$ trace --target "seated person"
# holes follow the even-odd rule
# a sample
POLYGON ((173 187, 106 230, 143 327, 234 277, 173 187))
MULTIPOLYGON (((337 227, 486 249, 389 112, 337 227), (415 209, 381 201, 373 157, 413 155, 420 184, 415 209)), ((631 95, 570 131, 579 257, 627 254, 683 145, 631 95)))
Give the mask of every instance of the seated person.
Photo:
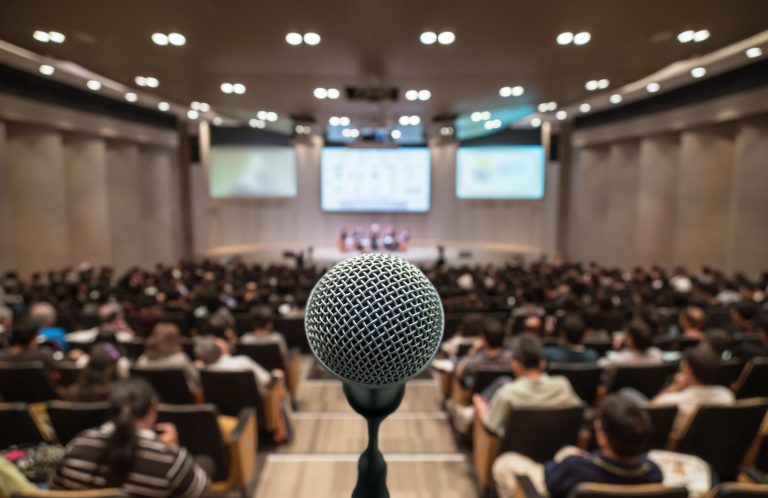
POLYGON ((8 307, 0 303, 0 348, 7 347, 11 331, 13 319, 13 311, 8 307))
POLYGON ((107 331, 114 333, 120 342, 126 342, 134 339, 134 332, 125 320, 123 313, 122 308, 119 304, 110 302, 104 304, 99 307, 98 314, 99 325, 90 329, 83 330, 70 333, 66 337, 68 341, 83 342, 94 342, 100 332, 107 331))
POLYGON ((247 356, 242 355, 232 356, 229 352, 229 348, 227 344, 223 339, 216 337, 204 337, 197 340, 195 344, 195 355, 205 368, 218 371, 252 371, 260 388, 265 390, 270 387, 272 380, 270 373, 253 360, 247 356))
POLYGON ((768 323, 762 320, 756 320, 755 325, 755 329, 759 332, 760 342, 748 341, 738 342, 732 346, 731 351, 732 356, 747 361, 759 357, 768 357, 768 323))
POLYGON ((487 409, 482 415, 484 424, 488 430, 499 436, 503 436, 510 411, 516 407, 548 407, 581 405, 582 401, 574 391, 568 379, 562 376, 549 376, 546 372, 546 367, 541 340, 533 334, 526 333, 515 337, 512 343, 512 358, 511 365, 516 379, 504 383, 493 393, 487 409))
POLYGON ((53 305, 47 302, 38 302, 33 305, 30 310, 30 318, 39 327, 39 332, 38 341, 50 341, 56 344, 65 352, 69 349, 66 339, 66 331, 60 327, 56 326, 57 318, 57 312, 53 305))
POLYGON ((119 379, 118 370, 118 360, 123 356, 113 344, 105 342, 93 345, 88 354, 89 359, 86 365, 80 373, 76 382, 66 389, 63 398, 70 401, 87 402, 106 401, 109 397, 113 383, 119 379))
POLYGON ((677 415, 673 425, 673 433, 679 433, 685 429, 700 405, 732 405, 736 402, 733 392, 725 387, 717 385, 719 369, 719 357, 708 348, 698 347, 685 352, 678 371, 672 384, 651 400, 650 405, 674 405, 678 407, 677 415))
POLYGON ((273 316, 272 309, 267 306, 258 306, 253 308, 249 312, 249 316, 251 321, 252 331, 243 335, 240 339, 244 344, 264 344, 273 343, 277 344, 286 361, 289 357, 289 353, 286 341, 284 337, 281 333, 274 331, 273 316))
POLYGON ((158 407, 158 397, 153 388, 143 379, 133 379, 114 383, 109 399, 108 421, 100 427, 86 430, 69 443, 51 481, 51 488, 76 490, 115 487, 132 496, 149 497, 180 497, 195 498, 207 495, 210 482, 208 475, 197 465, 188 451, 179 447, 177 430, 173 424, 157 423, 158 407))
POLYGON ((461 323, 453 336, 442 343, 441 350, 445 355, 452 358, 456 357, 462 345, 474 344, 477 339, 481 337, 485 322, 484 317, 478 313, 470 313, 463 316, 461 323))
POLYGON ((523 455, 516 453, 505 453, 498 457, 493 465, 492 472, 500 498, 513 498, 518 487, 516 475, 526 475, 541 494, 546 494, 552 498, 566 498, 579 483, 630 484, 662 483, 662 472, 656 464, 647 458, 645 453, 651 431, 650 419, 646 411, 637 403, 628 398, 613 394, 606 397, 602 402, 598 416, 595 421, 595 435, 598 448, 593 454, 573 447, 566 447, 558 452, 553 461, 540 464, 523 455))
POLYGON ((730 309, 730 315, 731 321, 730 332, 735 334, 736 333, 751 334, 756 332, 755 327, 755 319, 759 313, 759 307, 755 302, 743 300, 734 304, 730 309))
POLYGON ((591 363, 596 362, 598 358, 598 354, 595 350, 586 348, 584 344, 584 339, 586 332, 586 326, 582 318, 577 315, 567 315, 559 322, 561 338, 561 345, 549 346, 544 349, 544 356, 549 363, 591 363))
POLYGON ((39 348, 38 335, 38 328, 33 322, 28 319, 14 321, 8 348, 0 351, 0 361, 9 362, 42 362, 47 378, 53 386, 58 382, 59 375, 55 368, 57 363, 54 353, 48 348, 39 348))
POLYGON ((493 319, 488 319, 485 323, 482 333, 482 337, 478 339, 468 353, 458 364, 455 371, 456 376, 466 388, 470 386, 476 371, 486 369, 498 369, 509 368, 511 358, 511 354, 503 349, 504 337, 504 330, 500 321, 493 319))
POLYGON ((692 306, 688 306, 680 312, 679 318, 678 320, 681 332, 681 338, 701 340, 704 338, 704 328, 706 325, 707 319, 707 315, 700 307, 692 306))
MULTIPOLYGON (((230 343, 236 342, 238 338, 235 328, 234 318, 230 314, 222 313, 217 311, 209 316, 204 326, 200 331, 201 334, 215 336, 223 339, 230 343)), ((226 308, 220 308, 223 310, 226 308)))
POLYGON ((174 324, 166 322, 160 322, 154 326, 146 343, 144 352, 138 359, 136 364, 140 367, 163 368, 179 368, 183 370, 190 389, 193 393, 201 391, 199 373, 183 350, 178 327, 174 324))
POLYGON ((662 352, 657 348, 652 346, 653 339, 653 335, 651 330, 646 323, 638 320, 634 320, 628 325, 625 333, 618 335, 614 341, 614 347, 615 351, 609 351, 605 358, 598 359, 598 364, 603 367, 612 367, 624 365, 650 365, 661 364, 663 361, 662 352))

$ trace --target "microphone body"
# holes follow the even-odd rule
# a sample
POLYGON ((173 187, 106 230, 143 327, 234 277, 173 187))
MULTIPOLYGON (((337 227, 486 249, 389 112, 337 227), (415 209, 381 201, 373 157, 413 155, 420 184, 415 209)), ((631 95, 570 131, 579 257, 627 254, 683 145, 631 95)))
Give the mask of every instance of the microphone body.
POLYGON ((378 447, 378 430, 381 422, 398 408, 404 395, 406 381, 426 368, 437 351, 443 334, 444 316, 440 299, 434 287, 420 270, 401 258, 391 255, 368 253, 346 259, 334 266, 318 281, 309 298, 305 319, 305 328, 309 344, 317 360, 328 370, 342 380, 345 395, 352 408, 366 419, 368 430, 368 445, 358 461, 358 480, 352 498, 389 498, 386 482, 387 465, 378 447))

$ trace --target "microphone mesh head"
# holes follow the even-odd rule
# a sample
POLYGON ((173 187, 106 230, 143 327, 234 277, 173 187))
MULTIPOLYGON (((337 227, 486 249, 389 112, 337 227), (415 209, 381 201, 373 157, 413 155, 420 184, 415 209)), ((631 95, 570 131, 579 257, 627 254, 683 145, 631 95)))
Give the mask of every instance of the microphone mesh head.
POLYGON ((343 380, 373 387, 382 387, 407 380, 422 371, 434 356, 442 338, 444 317, 440 298, 434 286, 418 268, 401 258, 391 255, 368 253, 349 258, 332 267, 315 285, 308 302, 305 318, 306 333, 311 349, 319 361, 330 371, 343 380))

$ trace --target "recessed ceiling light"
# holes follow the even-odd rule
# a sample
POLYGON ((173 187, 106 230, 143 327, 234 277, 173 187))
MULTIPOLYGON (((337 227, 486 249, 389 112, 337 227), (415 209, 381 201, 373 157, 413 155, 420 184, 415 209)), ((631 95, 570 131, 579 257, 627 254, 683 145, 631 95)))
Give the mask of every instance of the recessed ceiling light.
POLYGON ((137 85, 144 87, 146 86, 146 78, 142 76, 136 76, 134 80, 137 85))
POLYGON ((301 34, 296 32, 291 32, 285 35, 285 41, 290 45, 296 46, 301 44, 303 40, 303 38, 301 34))
POLYGON ((170 33, 167 35, 168 41, 171 44, 175 46, 181 46, 185 45, 186 41, 186 40, 185 36, 179 33, 170 33))
POLYGON ((102 85, 98 80, 89 80, 86 85, 90 90, 94 91, 98 91, 101 89, 102 85))
POLYGON ((537 110, 540 112, 546 112, 550 109, 548 109, 548 104, 546 103, 541 103, 537 106, 537 110))
POLYGON ((407 90, 404 95, 407 101, 414 101, 418 99, 418 93, 420 93, 416 90, 407 90))
POLYGON ((494 127, 494 122, 492 121, 486 121, 484 124, 484 128, 488 130, 493 129, 494 127))
POLYGON ((200 111, 201 112, 209 112, 210 110, 210 106, 209 104, 204 102, 200 102, 196 110, 200 111))
POLYGON ((170 105, 168 102, 162 101, 158 103, 157 106, 160 111, 166 112, 170 109, 170 105))
POLYGON ((470 116, 471 121, 476 122, 478 122, 482 120, 483 119, 482 116, 484 114, 478 111, 474 111, 470 116))
POLYGON ((151 39, 155 44, 160 46, 164 46, 168 45, 169 41, 168 39, 168 35, 167 35, 163 33, 156 32, 151 35, 151 39))
POLYGON ((336 116, 333 116, 329 118, 329 125, 334 126, 340 126, 340 118, 336 116))
POLYGON ((580 112, 585 113, 586 113, 590 112, 591 108, 591 105, 588 103, 584 103, 579 106, 579 108, 580 112))
POLYGON ((428 31, 426 32, 421 33, 420 38, 421 43, 425 44, 426 45, 431 45, 438 41, 438 36, 435 32, 429 31, 428 31))
POLYGON ((702 42, 706 40, 710 37, 710 33, 708 30, 704 29, 705 30, 699 30, 694 33, 693 40, 695 42, 702 42))
POLYGON ((327 89, 327 97, 330 99, 334 100, 339 98, 340 96, 340 92, 338 89, 334 88, 331 88, 327 89))
POLYGON ((506 98, 511 96, 512 94, 512 88, 509 86, 504 86, 506 87, 502 87, 499 91, 499 95, 502 97, 506 98))
POLYGON ((54 74, 55 70, 56 69, 52 66, 47 64, 44 64, 39 67, 39 72, 44 75, 49 76, 54 74))
POLYGON ((393 129, 390 134, 392 138, 396 140, 401 138, 402 134, 401 130, 393 129))
POLYGON ((454 33, 450 31, 443 31, 445 32, 441 32, 438 36, 438 42, 443 45, 448 45, 452 44, 455 40, 455 38, 456 38, 454 33))
POLYGON ((187 111, 187 116, 189 119, 194 120, 198 119, 199 115, 199 113, 197 110, 191 109, 187 111))
POLYGON ((220 126, 223 124, 223 120, 221 117, 217 116, 215 116, 212 121, 215 126, 220 126))
POLYGON ((305 125, 296 125, 294 129, 297 134, 304 135, 308 134, 311 132, 311 128, 309 126, 305 125))
POLYGON ((677 36, 678 41, 681 43, 688 43, 692 41, 693 41, 695 33, 693 30, 685 30, 687 31, 680 32, 677 36))
POLYGON ((553 111, 557 109, 558 105, 556 102, 552 101, 551 101, 547 103, 548 109, 549 111, 553 111))
POLYGON ((66 40, 66 36, 59 32, 53 31, 48 32, 51 43, 52 42, 61 44, 62 43, 66 40))
POLYGON ((597 84, 599 89, 604 89, 608 87, 609 85, 609 80, 604 78, 599 80, 598 80, 597 84))
POLYGON ((304 43, 305 43, 312 46, 317 45, 320 43, 321 39, 320 35, 316 33, 312 32, 309 32, 304 34, 303 39, 304 43))
POLYGON ((431 93, 428 89, 423 89, 418 92, 418 100, 423 101, 428 101, 431 97, 431 93))
POLYGON ((37 30, 33 32, 33 38, 38 41, 43 43, 47 43, 50 41, 50 37, 49 33, 44 31, 38 30, 37 30))
POLYGON ((588 43, 591 39, 591 34, 588 32, 580 32, 576 34, 575 34, 573 38, 573 43, 576 45, 584 45, 588 43))
POLYGON ((129 102, 136 102, 138 99, 138 95, 134 92, 126 92, 124 96, 125 100, 129 102))
POLYGON ((567 112, 563 110, 559 110, 555 115, 557 119, 562 121, 563 120, 567 118, 567 112))
POLYGON ((260 120, 267 120, 268 116, 268 112, 263 110, 257 112, 257 118, 260 120))
POLYGON ((409 124, 412 126, 416 126, 420 124, 420 117, 416 115, 413 115, 409 117, 409 124))
POLYGON ((702 67, 696 67, 691 70, 691 76, 694 78, 700 78, 706 75, 706 68, 702 67))
POLYGON ((246 88, 244 84, 239 83, 235 83, 232 85, 232 89, 233 93, 240 95, 244 94, 246 92, 246 88))
POLYGON ((481 119, 484 120, 489 120, 491 117, 491 112, 489 111, 483 111, 481 114, 481 119))
POLYGON ((585 88, 589 91, 593 91, 598 89, 598 81, 596 80, 590 80, 585 84, 585 88))
POLYGON ((159 81, 157 78, 151 77, 146 77, 145 82, 146 82, 146 86, 152 88, 157 88, 159 85, 159 81))
POLYGON ((560 45, 567 45, 573 42, 574 38, 574 34, 571 32, 563 32, 556 36, 556 42, 560 45))
POLYGON ((409 124, 409 116, 407 116, 403 115, 402 117, 401 115, 398 121, 401 126, 408 126, 409 124))
POLYGON ((649 93, 653 93, 657 92, 660 88, 660 87, 659 83, 653 82, 646 85, 646 89, 649 93))
POLYGON ((224 93, 229 94, 233 93, 233 85, 230 83, 222 83, 220 86, 220 90, 224 93))
POLYGON ((609 97, 609 101, 614 104, 616 104, 620 103, 623 99, 622 95, 618 94, 613 94, 609 97))
POLYGON ((327 98, 328 94, 327 90, 324 88, 319 87, 314 89, 313 94, 315 98, 319 99, 323 99, 327 98))
POLYGON ((267 115, 267 121, 274 122, 276 122, 278 119, 278 114, 275 112, 268 112, 267 115))
POLYGON ((249 120, 249 126, 253 128, 256 128, 258 125, 259 120, 253 118, 249 120))
POLYGON ((453 128, 449 126, 445 126, 440 128, 440 134, 443 136, 448 136, 452 134, 453 134, 453 128))
POLYGON ((763 53, 762 49, 759 47, 751 47, 745 51, 745 55, 749 58, 756 58, 760 57, 763 53))
POLYGON ((535 128, 539 127, 541 124, 541 119, 539 118, 532 118, 530 122, 531 126, 535 128))
POLYGON ((349 117, 343 116, 339 118, 339 122, 341 126, 349 126, 351 123, 351 121, 349 117))
POLYGON ((524 94, 524 89, 522 86, 518 85, 513 87, 512 88, 512 96, 517 97, 518 97, 524 94))

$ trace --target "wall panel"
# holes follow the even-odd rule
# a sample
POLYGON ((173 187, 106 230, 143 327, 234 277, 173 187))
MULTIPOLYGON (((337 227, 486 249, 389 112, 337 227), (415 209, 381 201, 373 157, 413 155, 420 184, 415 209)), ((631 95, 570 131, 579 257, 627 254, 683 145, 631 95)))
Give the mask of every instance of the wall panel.
POLYGON ((110 226, 110 241, 112 249, 112 262, 119 272, 135 265, 147 265, 152 263, 146 256, 144 248, 145 235, 142 202, 143 202, 139 147, 134 144, 110 141, 107 145, 108 177, 108 190, 110 226))

